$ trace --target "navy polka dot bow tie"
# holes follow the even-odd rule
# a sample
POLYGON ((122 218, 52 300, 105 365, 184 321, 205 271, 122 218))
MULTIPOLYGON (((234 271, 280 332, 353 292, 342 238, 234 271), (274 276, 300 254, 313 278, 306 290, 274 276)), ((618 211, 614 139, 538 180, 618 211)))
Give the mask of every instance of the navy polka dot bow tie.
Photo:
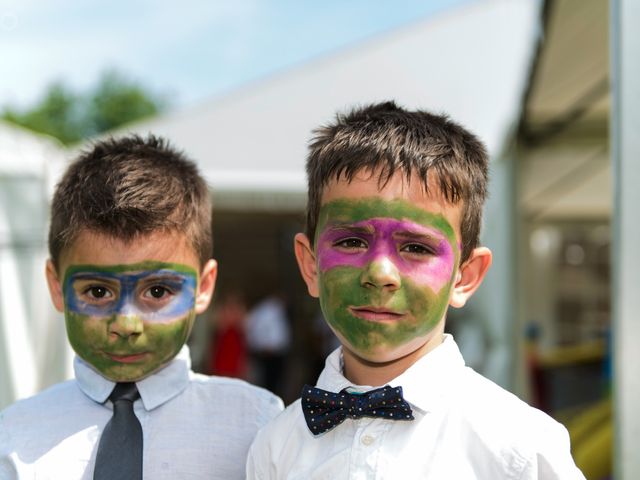
POLYGON ((315 435, 321 434, 333 428, 343 422, 347 417, 355 419, 363 417, 378 417, 393 420, 413 420, 412 409, 402 396, 402 387, 395 387, 387 386, 362 393, 349 393, 344 389, 338 393, 329 392, 318 388, 304 385, 301 396, 301 402, 305 420, 311 432, 315 435))

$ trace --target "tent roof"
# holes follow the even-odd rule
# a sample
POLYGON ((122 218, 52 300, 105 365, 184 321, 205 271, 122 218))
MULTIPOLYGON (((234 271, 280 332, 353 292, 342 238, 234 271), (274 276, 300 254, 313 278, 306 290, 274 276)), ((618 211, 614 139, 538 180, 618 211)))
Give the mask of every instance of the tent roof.
POLYGON ((522 202, 526 212, 534 219, 603 219, 610 215, 612 199, 610 163, 608 149, 608 132, 610 99, 609 80, 608 3, 600 0, 555 0, 546 2, 543 13, 545 35, 540 45, 525 101, 519 135, 524 150, 522 202))
POLYGON ((53 138, 35 133, 28 130, 0 120, 0 176, 29 176, 44 178, 50 170, 50 164, 63 162, 64 157, 62 146, 53 138))
POLYGON ((301 208, 304 203, 305 182, 304 163, 306 148, 312 129, 353 105, 391 99, 406 107, 445 111, 457 121, 473 130, 486 142, 491 153, 498 152, 517 117, 536 33, 537 5, 536 1, 484 0, 477 1, 312 61, 205 103, 128 127, 126 130, 143 134, 150 132, 168 137, 197 161, 210 184, 218 207, 259 208, 301 208))
POLYGON ((600 0, 556 0, 546 2, 544 11, 545 32, 531 80, 525 106, 526 133, 534 141, 561 134, 566 135, 572 133, 593 135, 597 131, 601 135, 606 135, 610 98, 609 92, 608 17, 608 3, 600 0))

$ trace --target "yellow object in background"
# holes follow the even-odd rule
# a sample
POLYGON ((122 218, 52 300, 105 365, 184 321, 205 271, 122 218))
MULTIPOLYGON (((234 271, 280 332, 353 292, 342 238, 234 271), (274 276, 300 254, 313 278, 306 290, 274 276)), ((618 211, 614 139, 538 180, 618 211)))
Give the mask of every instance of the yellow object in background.
POLYGON ((613 430, 612 407, 612 399, 608 398, 589 407, 565 422, 571 439, 573 456, 576 463, 588 480, 601 480, 612 476, 613 450, 613 430))

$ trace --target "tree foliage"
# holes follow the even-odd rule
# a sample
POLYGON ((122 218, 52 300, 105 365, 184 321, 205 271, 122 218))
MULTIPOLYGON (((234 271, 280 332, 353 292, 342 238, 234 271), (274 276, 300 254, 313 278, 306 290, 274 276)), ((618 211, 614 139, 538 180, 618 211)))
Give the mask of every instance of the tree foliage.
POLYGON ((167 103, 164 98, 150 92, 142 86, 114 70, 103 72, 95 87, 84 93, 76 93, 60 82, 53 83, 47 89, 42 99, 33 106, 23 110, 5 106, 0 117, 5 120, 38 132, 51 135, 68 145, 131 122, 155 115, 166 109, 167 103))

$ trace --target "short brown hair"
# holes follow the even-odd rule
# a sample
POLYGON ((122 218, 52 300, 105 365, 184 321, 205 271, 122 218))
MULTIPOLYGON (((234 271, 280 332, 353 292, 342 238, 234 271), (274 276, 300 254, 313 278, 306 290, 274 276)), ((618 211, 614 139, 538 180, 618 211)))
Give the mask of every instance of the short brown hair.
POLYGON ((182 153, 172 148, 165 139, 151 135, 145 138, 135 135, 118 138, 111 138, 95 143, 90 150, 83 152, 68 168, 56 188, 51 207, 51 222, 49 232, 49 252, 54 265, 58 270, 60 257, 64 250, 70 247, 78 234, 84 229, 94 231, 128 241, 139 235, 161 230, 183 232, 191 243, 203 266, 212 254, 211 203, 208 189, 195 164, 182 153))
POLYGON ((343 178, 350 182, 355 174, 363 170, 381 171, 378 181, 381 188, 398 171, 402 171, 409 179, 414 172, 422 179, 425 191, 428 187, 430 172, 434 174, 441 194, 451 205, 462 201, 461 235, 463 244, 461 262, 469 258, 471 251, 479 245, 482 211, 486 195, 488 176, 488 155, 482 142, 474 135, 445 116, 419 110, 409 111, 399 107, 393 102, 385 102, 354 109, 346 114, 338 114, 334 122, 316 129, 310 143, 306 166, 308 180, 307 235, 313 243, 315 236, 323 190, 330 181, 343 178))

